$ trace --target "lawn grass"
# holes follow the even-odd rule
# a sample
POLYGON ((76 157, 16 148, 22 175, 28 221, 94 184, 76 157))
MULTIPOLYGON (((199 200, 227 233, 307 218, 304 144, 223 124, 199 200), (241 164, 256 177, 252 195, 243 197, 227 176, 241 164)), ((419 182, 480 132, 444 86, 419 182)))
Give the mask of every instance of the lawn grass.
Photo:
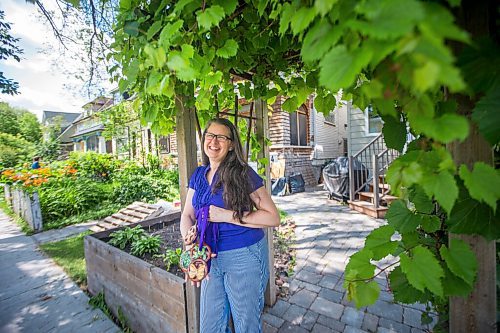
POLYGON ((3 197, 0 197, 0 209, 6 214, 11 217, 16 224, 21 228, 21 231, 27 235, 31 235, 34 234, 34 231, 25 220, 15 214, 11 207, 8 204, 3 197))
POLYGON ((83 240, 84 236, 90 233, 90 231, 82 233, 77 236, 56 242, 52 242, 40 245, 41 249, 49 256, 60 266, 61 266, 73 281, 78 284, 81 289, 86 290, 87 285, 86 266, 84 252, 84 245, 83 240))

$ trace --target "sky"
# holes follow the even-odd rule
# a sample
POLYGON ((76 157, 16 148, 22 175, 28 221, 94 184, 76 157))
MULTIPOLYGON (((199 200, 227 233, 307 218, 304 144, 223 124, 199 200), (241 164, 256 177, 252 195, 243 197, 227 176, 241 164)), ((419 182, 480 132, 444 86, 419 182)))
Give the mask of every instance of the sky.
MULTIPOLYGON (((20 94, 12 96, 5 94, 0 94, 0 101, 8 103, 12 106, 28 109, 40 118, 43 110, 70 112, 81 112, 81 107, 89 101, 86 97, 76 94, 64 87, 65 83, 74 83, 75 79, 63 74, 51 64, 57 55, 59 44, 47 23, 40 19, 35 5, 28 3, 24 0, 0 0, 0 9, 4 11, 6 21, 11 23, 11 35, 22 39, 16 44, 25 51, 20 62, 10 59, 0 61, 0 71, 4 72, 4 76, 18 82, 20 87, 20 94), (41 53, 41 49, 47 49, 47 44, 50 45, 48 53, 41 53)), ((45 6, 49 7, 51 1, 44 1, 45 6)))

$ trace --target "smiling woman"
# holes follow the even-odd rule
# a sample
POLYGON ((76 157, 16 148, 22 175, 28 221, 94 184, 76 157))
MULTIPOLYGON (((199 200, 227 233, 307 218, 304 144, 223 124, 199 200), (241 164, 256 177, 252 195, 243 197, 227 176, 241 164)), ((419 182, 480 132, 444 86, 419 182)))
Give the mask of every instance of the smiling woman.
POLYGON ((272 200, 263 186, 263 180, 245 161, 242 147, 236 128, 229 120, 218 118, 209 122, 203 134, 203 165, 196 170, 190 179, 186 202, 181 219, 181 232, 184 237, 193 225, 198 226, 197 242, 186 244, 187 248, 208 246, 216 256, 208 265, 209 278, 201 281, 200 332, 223 332, 228 324, 230 308, 236 332, 261 332, 261 315, 264 303, 264 293, 269 275, 266 241, 263 228, 277 226, 279 222, 279 214, 272 200))

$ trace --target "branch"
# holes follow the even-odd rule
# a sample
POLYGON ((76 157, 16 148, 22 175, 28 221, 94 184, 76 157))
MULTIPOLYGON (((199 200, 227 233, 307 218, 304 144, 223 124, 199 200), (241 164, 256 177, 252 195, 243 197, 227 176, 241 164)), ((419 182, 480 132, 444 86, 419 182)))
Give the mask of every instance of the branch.
POLYGON ((398 262, 393 263, 382 269, 380 269, 380 271, 372 277, 365 279, 359 279, 349 280, 345 279, 347 280, 345 281, 352 282, 368 281, 372 280, 383 272, 387 270, 389 268, 395 265, 400 263, 400 261, 396 261, 398 262))

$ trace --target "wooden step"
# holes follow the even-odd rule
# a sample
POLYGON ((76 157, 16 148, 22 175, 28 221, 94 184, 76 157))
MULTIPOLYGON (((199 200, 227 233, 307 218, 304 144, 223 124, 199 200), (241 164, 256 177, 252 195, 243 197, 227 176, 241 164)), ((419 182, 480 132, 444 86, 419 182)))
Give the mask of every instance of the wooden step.
POLYGON ((91 227, 90 226, 90 230, 95 233, 107 230, 105 228, 98 226, 100 225, 95 225, 91 227))
MULTIPOLYGON (((373 201, 374 197, 374 193, 372 192, 360 192, 358 193, 359 197, 359 201, 368 201, 372 203, 374 203, 373 201)), ((388 194, 384 195, 379 194, 379 200, 383 203, 390 205, 391 202, 398 199, 399 198, 388 194)))
POLYGON ((137 218, 142 219, 146 218, 148 215, 149 214, 138 212, 137 211, 127 208, 125 208, 121 210, 120 209, 119 213, 133 217, 137 218))
POLYGON ((111 216, 109 216, 104 219, 105 222, 118 226, 124 226, 128 224, 129 223, 122 221, 124 220, 117 219, 111 216))
POLYGON ((372 203, 364 201, 348 201, 350 209, 352 209, 366 215, 376 218, 384 218, 385 214, 388 209, 387 207, 379 206, 377 209, 372 203))
POLYGON ((103 221, 102 221, 97 224, 97 226, 98 226, 104 229, 105 230, 113 229, 118 227, 120 226, 103 221))

